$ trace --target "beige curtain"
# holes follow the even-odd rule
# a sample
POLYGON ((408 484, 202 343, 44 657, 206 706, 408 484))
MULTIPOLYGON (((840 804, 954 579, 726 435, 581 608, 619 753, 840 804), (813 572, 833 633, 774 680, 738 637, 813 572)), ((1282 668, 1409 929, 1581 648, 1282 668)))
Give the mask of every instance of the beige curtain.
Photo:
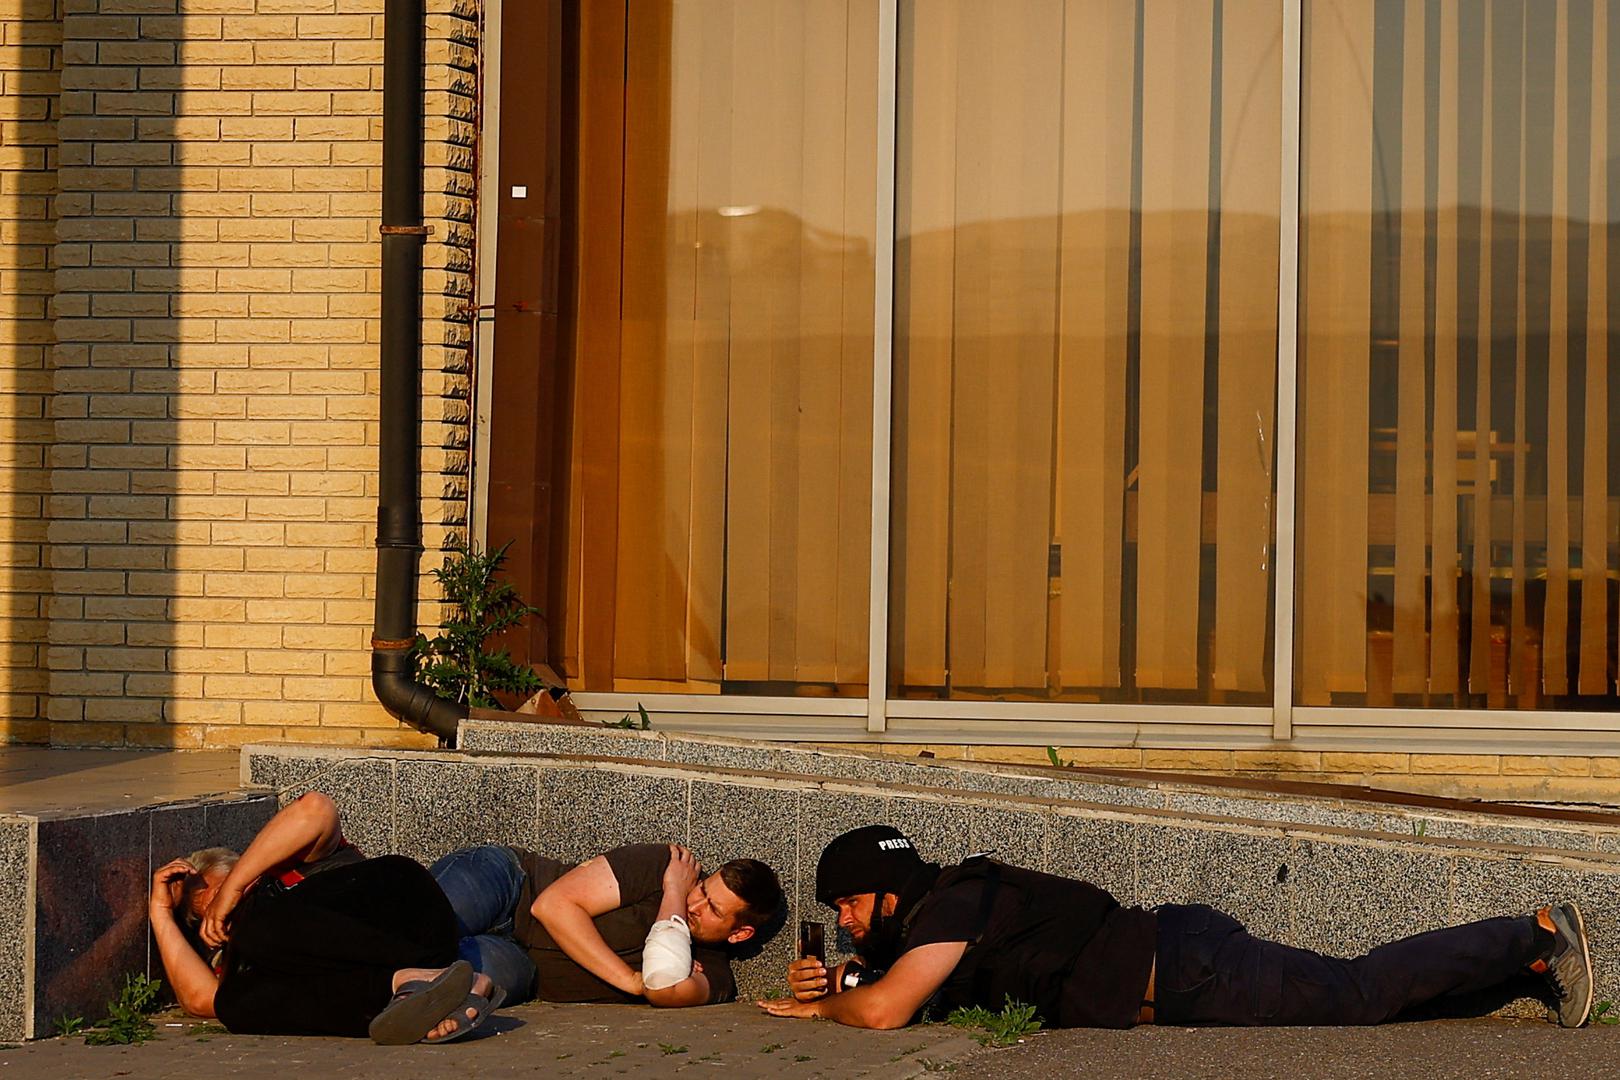
POLYGON ((1146 690, 1265 693, 1268 683, 1280 105, 1280 4, 1264 2, 1216 3, 1166 0, 1030 0, 995 5, 936 1, 901 5, 896 300, 896 413, 892 653, 902 692, 1126 699, 1146 690))
POLYGON ((1306 7, 1301 365, 1303 382, 1298 668, 1299 702, 1517 707, 1592 707, 1580 698, 1612 694, 1609 457, 1609 46, 1610 0, 1376 5, 1367 0, 1312 0, 1306 7))
POLYGON ((1299 463, 1298 658, 1297 694, 1303 704, 1324 703, 1334 691, 1363 692, 1366 686, 1368 384, 1372 174, 1365 154, 1372 143, 1372 4, 1361 0, 1324 0, 1310 5, 1304 31, 1305 90, 1302 105, 1302 236, 1299 364, 1302 372, 1299 463))
POLYGON ((723 682, 769 683, 863 692, 868 660, 872 321, 876 148, 876 4, 869 0, 674 0, 581 6, 578 297, 574 307, 579 475, 569 611, 577 630, 586 689, 717 691, 723 682))

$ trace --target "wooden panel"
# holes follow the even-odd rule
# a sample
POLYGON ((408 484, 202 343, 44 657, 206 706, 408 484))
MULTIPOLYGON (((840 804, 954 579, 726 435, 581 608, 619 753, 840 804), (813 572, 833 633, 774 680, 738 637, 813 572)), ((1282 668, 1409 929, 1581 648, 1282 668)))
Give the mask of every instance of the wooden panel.
POLYGON ((595 691, 612 689, 619 523, 619 412, 623 154, 625 10, 620 4, 585 4, 580 8, 580 54, 578 196, 578 235, 591 241, 578 246, 574 350, 579 362, 581 459, 581 658, 585 687, 595 691))
POLYGON ((1142 108, 1140 430, 1139 482, 1142 512, 1137 561, 1136 679, 1139 687, 1196 688, 1198 684, 1198 570, 1201 560, 1197 521, 1202 475, 1203 407, 1208 239, 1210 96, 1200 89, 1211 85, 1213 14, 1211 3, 1182 0, 1147 0, 1143 7, 1144 68, 1142 108))
POLYGON ((864 685, 868 680, 872 517, 872 417, 877 176, 878 3, 874 0, 848 0, 844 98, 842 223, 840 361, 839 366, 838 463, 835 680, 843 685, 864 685))
MULTIPOLYGON (((772 586, 772 422, 776 416, 772 393, 776 362, 772 349, 774 305, 771 252, 761 233, 769 225, 760 214, 727 218, 726 247, 731 288, 728 447, 725 678, 756 681, 769 678, 772 586)), ((730 184, 726 194, 726 206, 775 206, 779 190, 781 161, 773 159, 772 135, 778 120, 771 97, 771 51, 762 44, 773 40, 769 5, 743 2, 733 5, 730 184)))
POLYGON ((1427 406, 1425 262, 1425 153, 1427 136, 1425 102, 1425 3, 1405 3, 1401 108, 1399 240, 1399 298, 1397 359, 1396 536, 1391 688, 1395 693, 1423 694, 1427 689, 1428 655, 1426 625, 1425 579, 1427 574, 1427 406))
POLYGON ((1064 687, 1118 687, 1120 664, 1126 353, 1129 287, 1136 25, 1134 10, 1113 0, 1070 0, 1065 9, 1064 108, 1058 348, 1059 373, 1057 535, 1061 545, 1061 612, 1058 681, 1064 687))
POLYGON ((489 461, 478 463, 489 475, 487 534, 492 547, 511 542, 505 576, 525 599, 542 610, 542 617, 531 621, 527 634, 509 639, 507 645, 518 660, 545 660, 566 641, 566 593, 550 588, 554 529, 567 523, 566 501, 552 502, 554 471, 560 458, 557 436, 572 429, 569 397, 559 394, 559 323, 556 300, 561 212, 562 99, 561 90, 562 22, 560 1, 531 4, 508 19, 502 39, 502 97, 535 103, 527 112, 504 111, 501 120, 497 210, 497 266, 492 357, 478 357, 493 388, 489 461), (514 184, 528 185, 531 197, 515 200, 510 193, 514 184))
POLYGON ((691 256, 677 249, 671 232, 672 186, 682 180, 678 160, 686 151, 671 140, 672 14, 669 3, 634 4, 626 24, 621 331, 618 516, 620 522, 615 621, 615 678, 680 680, 685 674, 684 617, 689 490, 691 386, 681 338, 690 339, 691 313, 677 310, 678 301, 690 296, 691 256))
POLYGON ((982 5, 966 3, 958 11, 960 39, 965 46, 957 51, 956 154, 951 166, 956 172, 953 224, 956 234, 951 331, 954 339, 952 400, 949 598, 949 665, 951 681, 955 686, 986 686, 986 630, 988 577, 989 449, 992 436, 986 408, 996 348, 991 336, 996 292, 994 282, 993 194, 986 160, 986 140, 999 119, 991 108, 994 79, 992 44, 997 15, 982 5))
POLYGON ((1280 3, 1223 6, 1219 294, 1219 376, 1217 474, 1219 513, 1217 519, 1214 646, 1211 661, 1212 686, 1217 690, 1266 691, 1266 658, 1271 648, 1267 618, 1273 579, 1271 558, 1277 337, 1277 296, 1281 102, 1280 3))
POLYGON ((1585 429, 1581 507, 1582 557, 1579 693, 1585 695, 1609 694, 1608 510, 1608 370, 1610 361, 1609 262, 1609 174, 1610 136, 1609 65, 1610 4, 1601 0, 1593 8, 1590 184, 1587 216, 1589 240, 1585 366, 1585 429))
POLYGON ((727 503, 726 482, 730 382, 729 357, 731 286, 727 241, 728 218, 719 216, 718 207, 729 204, 732 152, 731 120, 733 24, 731 3, 718 0, 683 0, 676 9, 684 37, 686 24, 695 24, 697 101, 693 138, 696 142, 695 247, 693 378, 691 516, 686 632, 688 675, 695 680, 719 680, 723 672, 721 655, 727 503))
POLYGON ((1309 7, 1305 33, 1304 143, 1301 366, 1302 372, 1300 575, 1298 593, 1298 702, 1322 704, 1330 692, 1366 692, 1367 470, 1371 171, 1365 158, 1372 146, 1370 98, 1351 89, 1372 86, 1372 7, 1361 3, 1323 0, 1309 7))
POLYGON ((998 8, 986 37, 992 59, 988 127, 981 131, 979 155, 989 183, 989 227, 993 235, 990 265, 971 268, 990 303, 983 326, 990 343, 983 408, 988 426, 987 441, 977 446, 958 442, 956 453, 987 455, 985 613, 985 685, 998 688, 1046 686, 1053 462, 1058 184, 1061 139, 1063 10, 1060 0, 1025 0, 998 8))
POLYGON ((949 579, 953 341, 957 145, 958 7, 956 0, 934 0, 920 19, 914 3, 901 6, 896 208, 893 474, 891 608, 891 661, 902 686, 942 686, 946 680, 946 596, 949 579))
POLYGON ((803 235, 797 274, 800 318, 797 411, 798 508, 796 538, 796 642, 788 638, 797 666, 795 677, 804 681, 835 682, 837 677, 837 588, 839 563, 840 395, 842 375, 843 242, 832 226, 842 224, 845 180, 845 118, 847 14, 846 0, 818 0, 804 6, 798 51, 802 66, 803 167, 798 201, 803 235))
POLYGON ((1569 267, 1570 91, 1570 33, 1568 0, 1558 0, 1554 69, 1551 242, 1550 246, 1547 434, 1547 586, 1542 632, 1542 688, 1549 696, 1568 693, 1569 535, 1568 359, 1570 334, 1569 267))
POLYGON ((1459 54, 1458 13, 1455 5, 1441 5, 1440 22, 1437 135, 1433 436, 1433 497, 1431 507, 1431 624, 1428 687, 1433 694, 1455 694, 1459 685, 1458 633, 1457 400, 1459 317, 1459 170, 1458 166, 1459 54))
POLYGON ((1481 141, 1481 198, 1476 339, 1474 438, 1472 497, 1473 550, 1471 560, 1471 609, 1468 692, 1483 695, 1491 689, 1492 675, 1490 571, 1491 565, 1491 461, 1485 446, 1494 439, 1495 421, 1492 412, 1491 380, 1497 316, 1496 275, 1498 222, 1494 200, 1498 186, 1498 140, 1511 138, 1517 146, 1517 132, 1499 131, 1498 113, 1504 108, 1504 95, 1510 91, 1502 85, 1496 63, 1498 26, 1495 7, 1484 8, 1483 79, 1481 141))
POLYGON ((797 2, 760 3, 762 36, 738 40, 739 51, 751 47, 761 65, 749 90, 758 97, 747 113, 758 130, 749 131, 755 153, 752 163, 761 183, 746 201, 764 208, 761 213, 737 219, 770 238, 766 244, 758 234, 748 250, 748 271, 766 276, 766 343, 770 372, 768 435, 769 480, 764 496, 769 508, 769 625, 768 678, 784 682, 795 679, 796 630, 802 615, 798 584, 799 536, 800 416, 802 320, 801 265, 805 226, 801 213, 806 169, 815 165, 805 160, 804 133, 806 117, 802 94, 805 60, 797 2))

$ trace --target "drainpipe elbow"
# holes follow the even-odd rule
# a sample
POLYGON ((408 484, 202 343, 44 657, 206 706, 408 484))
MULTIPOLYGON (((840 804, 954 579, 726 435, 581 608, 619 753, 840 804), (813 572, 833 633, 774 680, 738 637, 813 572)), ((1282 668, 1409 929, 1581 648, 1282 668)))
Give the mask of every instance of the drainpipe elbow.
POLYGON ((372 655, 372 685, 379 702, 392 714, 419 729, 438 737, 444 746, 454 748, 461 721, 467 718, 469 710, 465 704, 440 698, 432 689, 417 682, 409 649, 374 648, 372 655))

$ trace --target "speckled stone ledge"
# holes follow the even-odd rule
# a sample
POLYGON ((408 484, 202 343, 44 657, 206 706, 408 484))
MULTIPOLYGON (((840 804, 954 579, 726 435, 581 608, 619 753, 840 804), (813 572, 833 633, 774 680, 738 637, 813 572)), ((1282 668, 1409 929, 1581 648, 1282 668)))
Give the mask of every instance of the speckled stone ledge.
MULTIPOLYGON (((884 821, 906 829, 927 857, 951 863, 976 850, 993 850, 1009 861, 1095 881, 1129 905, 1200 901, 1218 906, 1274 940, 1352 956, 1393 938, 1486 915, 1524 913, 1551 899, 1574 896, 1586 909, 1599 969, 1599 997, 1620 998, 1620 863, 1603 857, 1474 839, 1390 835, 1334 825, 1247 819, 1162 806, 1122 806, 1027 794, 1010 794, 668 761, 260 746, 243 751, 244 780, 274 787, 284 801, 313 788, 329 793, 344 811, 347 829, 376 853, 398 851, 426 862, 467 843, 507 843, 577 860, 628 840, 668 840, 689 843, 707 862, 749 854, 777 866, 791 899, 791 917, 832 918, 811 896, 815 862, 825 841, 847 828, 884 821)), ((739 985, 745 995, 779 989, 792 935, 780 934, 739 965, 739 985)), ((1497 1005, 1517 1014, 1540 1014, 1540 1004, 1522 998, 1497 1005)))
POLYGON ((458 744, 465 753, 594 755, 823 776, 934 788, 1068 799, 1107 805, 1154 807, 1254 820, 1333 826, 1400 836, 1465 839, 1589 853, 1596 856, 1620 858, 1620 814, 1614 826, 1561 821, 1551 818, 1513 819, 1491 814, 1373 802, 1242 791, 1197 785, 1181 779, 1160 781, 1092 776, 1080 778, 1058 771, 994 763, 914 759, 797 744, 778 744, 669 732, 473 719, 462 722, 458 744))
POLYGON ((0 817, 0 1041, 11 1042, 22 1040, 29 1035, 27 1020, 31 993, 29 973, 33 949, 31 937, 34 888, 33 857, 33 822, 26 817, 0 817))

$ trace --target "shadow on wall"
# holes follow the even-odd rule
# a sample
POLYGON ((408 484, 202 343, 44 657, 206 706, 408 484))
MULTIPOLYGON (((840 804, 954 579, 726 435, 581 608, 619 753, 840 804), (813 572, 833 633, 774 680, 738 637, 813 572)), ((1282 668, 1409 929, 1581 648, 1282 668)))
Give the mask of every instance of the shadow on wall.
POLYGON ((49 412, 53 224, 60 66, 61 0, 23 0, 20 8, 9 11, 4 30, 5 54, 1 61, 0 128, 0 347, 5 353, 0 418, 0 646, 0 742, 46 742, 50 733, 44 714, 47 599, 50 587, 45 551, 52 422, 49 412))
POLYGON ((57 216, 49 554, 51 573, 48 717, 52 744, 169 746, 164 710, 176 688, 169 649, 179 644, 175 622, 204 584, 182 556, 175 521, 181 511, 194 515, 188 540, 207 543, 210 521, 227 515, 191 500, 211 494, 212 476, 190 472, 181 440, 204 446, 214 442, 214 421, 187 416, 186 408, 209 409, 211 382, 183 387, 201 392, 182 401, 181 357, 191 349, 213 349, 211 333, 188 341, 188 326, 178 318, 192 295, 211 291, 215 271, 187 267, 183 241, 219 235, 215 219, 184 220, 187 186, 217 187, 216 169, 192 177, 179 169, 182 27, 176 2, 143 5, 144 15, 125 5, 89 5, 64 15, 57 216))

